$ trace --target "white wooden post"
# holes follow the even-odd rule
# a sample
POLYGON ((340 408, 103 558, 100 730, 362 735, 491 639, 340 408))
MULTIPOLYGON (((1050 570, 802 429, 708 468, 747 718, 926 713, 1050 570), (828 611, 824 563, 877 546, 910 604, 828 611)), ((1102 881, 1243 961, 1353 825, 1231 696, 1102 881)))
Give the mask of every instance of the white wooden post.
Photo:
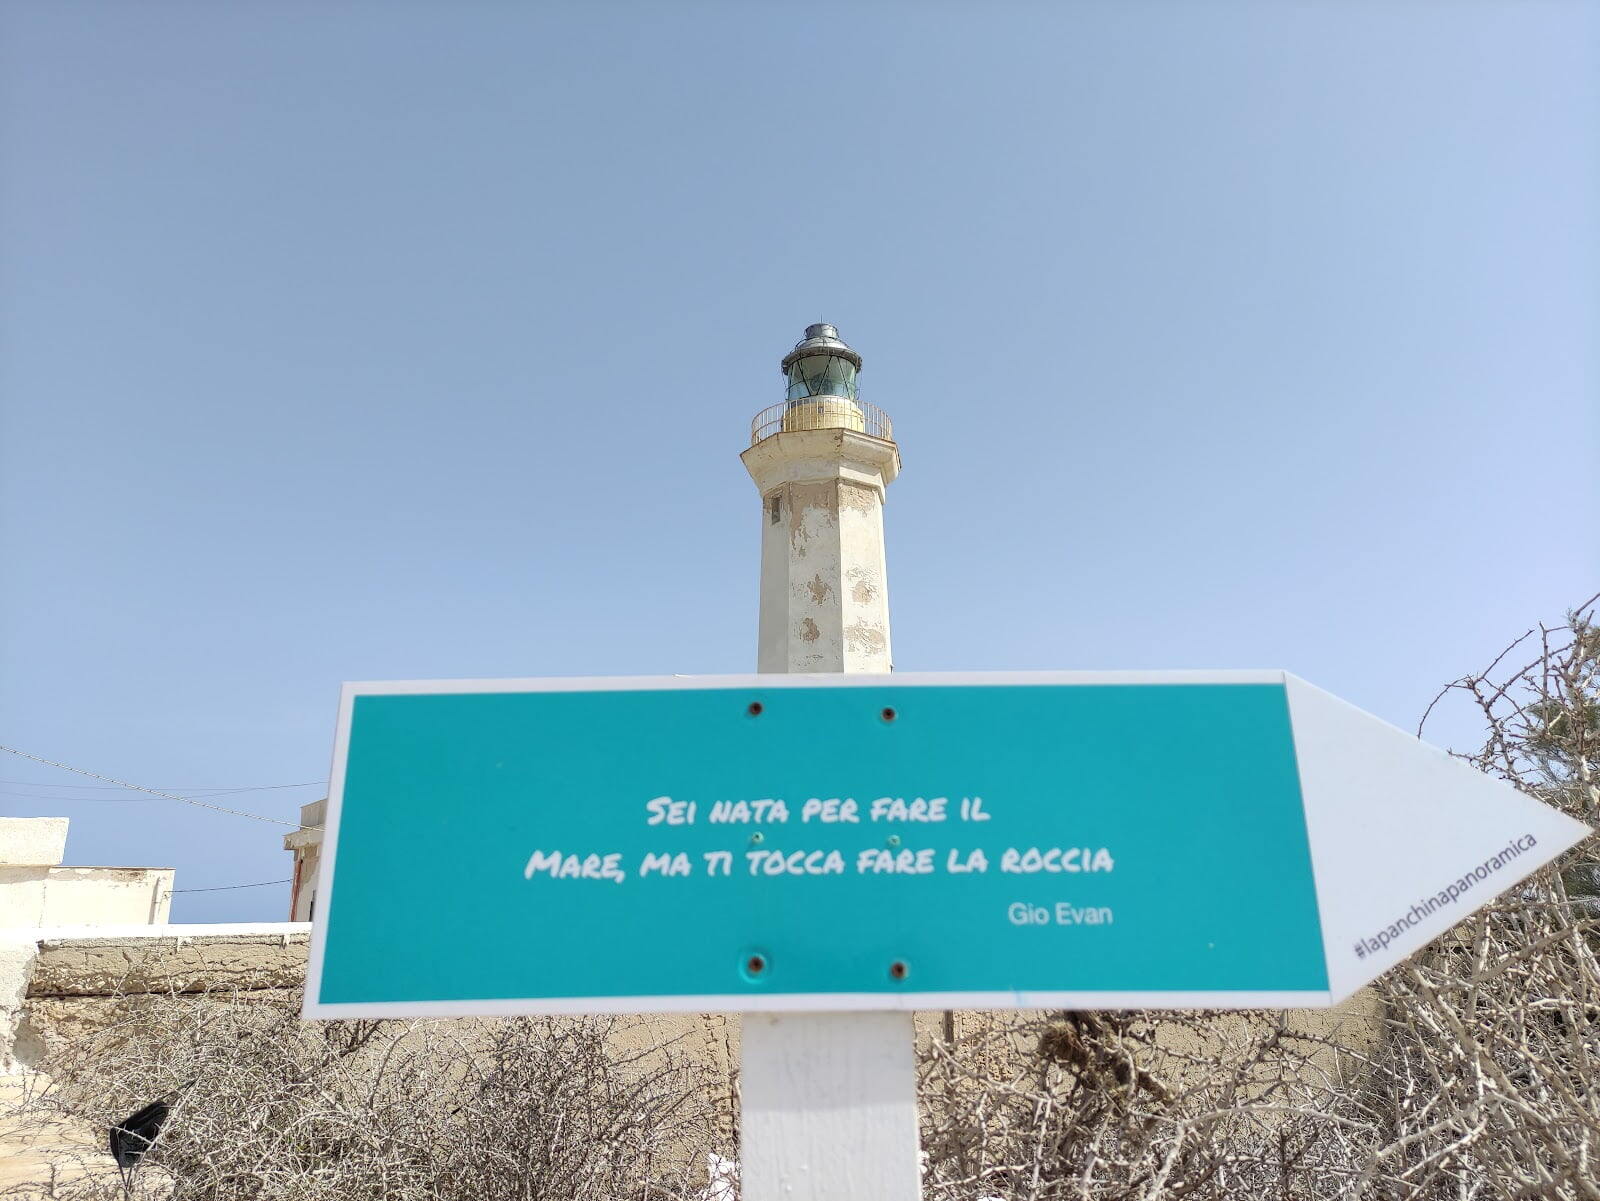
POLYGON ((843 1013, 746 1014, 743 1019, 741 1068, 742 1072, 741 1196, 746 1201, 915 1201, 921 1195, 913 1022, 910 1012, 851 1012, 843 1013))
MULTIPOLYGON (((758 416, 752 446, 741 456, 764 501, 758 672, 887 672, 892 669, 882 511, 885 489, 897 476, 901 460, 886 420, 841 395, 758 416)), ((914 1201, 921 1194, 913 1017, 907 1012, 744 1014, 742 1026, 740 1176, 742 1201, 914 1201)), ((782 364, 784 370, 807 354, 830 354, 860 363, 831 326, 814 325, 782 364)))

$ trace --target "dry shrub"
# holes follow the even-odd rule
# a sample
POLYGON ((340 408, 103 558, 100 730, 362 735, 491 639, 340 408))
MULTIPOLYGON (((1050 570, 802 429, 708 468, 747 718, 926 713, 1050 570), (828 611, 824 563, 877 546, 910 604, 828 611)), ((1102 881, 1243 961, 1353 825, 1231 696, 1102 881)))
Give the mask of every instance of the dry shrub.
POLYGON ((1391 1015, 1389 1045, 1373 1079, 1383 1088, 1392 1125, 1390 1139, 1378 1155, 1373 1176, 1394 1183, 1394 1196, 1512 1198, 1600 1198, 1600 986, 1589 920, 1573 921, 1557 872, 1545 871, 1518 901, 1500 904, 1459 928, 1451 942, 1414 958, 1383 981, 1391 1015))
POLYGON ((148 1158, 155 1171, 171 1175, 178 1201, 463 1201, 595 1198, 616 1201, 675 1198, 691 1192, 692 1165, 709 1144, 709 1116, 698 1068, 672 1044, 635 1055, 619 1050, 610 1019, 534 1019, 302 1023, 295 1008, 195 997, 152 998, 115 1025, 76 1041, 43 1065, 55 1082, 54 1103, 105 1126, 168 1093, 172 1110, 148 1158))
MULTIPOLYGON (((1390 1011, 1389 1048, 1374 1077, 1385 1097, 1392 1126, 1373 1177, 1393 1182, 1390 1196, 1462 1198, 1600 1198, 1600 920, 1600 866, 1592 838, 1387 976, 1382 983, 1390 1011)), ((1440 695, 1471 701, 1488 733, 1481 750, 1461 757, 1592 826, 1600 819, 1600 628, 1594 624, 1596 597, 1568 616, 1565 624, 1531 629, 1486 670, 1455 682, 1440 695)))
MULTIPOLYGON (((1375 1201, 1600 1201, 1600 862, 1591 839, 1376 982, 1370 1021, 1336 1026, 1311 1014, 1084 1013, 998 1019, 961 1038, 933 1044, 923 1063, 925 1193, 949 1201, 1078 1198, 1088 1201, 1168 1201, 1179 1198, 1360 1198, 1375 1201)), ((1532 630, 1483 671, 1455 682, 1440 695, 1469 698, 1486 724, 1485 744, 1464 758, 1592 825, 1600 816, 1600 635, 1592 599, 1559 626, 1532 630)))
POLYGON ((1289 1197, 1336 1197, 1358 1176, 1371 1123, 1356 1076, 1363 1062, 1337 1042, 1275 1013, 1084 1013, 999 1017, 956 1042, 935 1044, 923 1064, 925 1192, 929 1198, 976 1201, 981 1198, 1093 1199, 1289 1197))

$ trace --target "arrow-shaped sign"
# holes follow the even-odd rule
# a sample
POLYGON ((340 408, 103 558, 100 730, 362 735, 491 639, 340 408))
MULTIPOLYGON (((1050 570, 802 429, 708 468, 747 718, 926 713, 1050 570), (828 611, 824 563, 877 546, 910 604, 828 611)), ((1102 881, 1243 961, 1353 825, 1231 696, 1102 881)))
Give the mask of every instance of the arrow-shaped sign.
POLYGON ((766 676, 348 684, 341 707, 306 1012, 311 1017, 728 1010, 1302 1006, 1334 1004, 1587 835, 1588 827, 1284 672, 766 676))

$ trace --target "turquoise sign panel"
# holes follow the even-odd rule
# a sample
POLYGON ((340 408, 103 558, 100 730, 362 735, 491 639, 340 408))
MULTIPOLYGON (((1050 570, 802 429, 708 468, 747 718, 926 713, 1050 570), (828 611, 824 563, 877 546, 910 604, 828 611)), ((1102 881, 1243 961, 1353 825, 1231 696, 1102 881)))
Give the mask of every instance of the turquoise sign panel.
POLYGON ((1263 993, 1325 993, 1328 981, 1287 701, 1282 683, 778 686, 754 676, 747 685, 576 689, 531 683, 429 693, 423 684, 347 694, 321 890, 311 1012, 515 1012, 544 1009, 707 1009, 1042 1004, 1069 994, 1158 994, 1222 1004, 1263 993))

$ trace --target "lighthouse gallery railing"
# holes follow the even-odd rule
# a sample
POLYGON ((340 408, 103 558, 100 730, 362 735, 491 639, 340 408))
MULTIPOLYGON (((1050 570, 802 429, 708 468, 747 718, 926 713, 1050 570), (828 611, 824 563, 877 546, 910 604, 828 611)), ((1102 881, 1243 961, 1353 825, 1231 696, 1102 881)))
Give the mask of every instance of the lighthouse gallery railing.
POLYGON ((892 423, 888 415, 872 405, 842 397, 816 397, 777 404, 761 410, 752 421, 750 444, 754 445, 768 437, 784 432, 845 428, 886 440, 893 440, 892 423))

